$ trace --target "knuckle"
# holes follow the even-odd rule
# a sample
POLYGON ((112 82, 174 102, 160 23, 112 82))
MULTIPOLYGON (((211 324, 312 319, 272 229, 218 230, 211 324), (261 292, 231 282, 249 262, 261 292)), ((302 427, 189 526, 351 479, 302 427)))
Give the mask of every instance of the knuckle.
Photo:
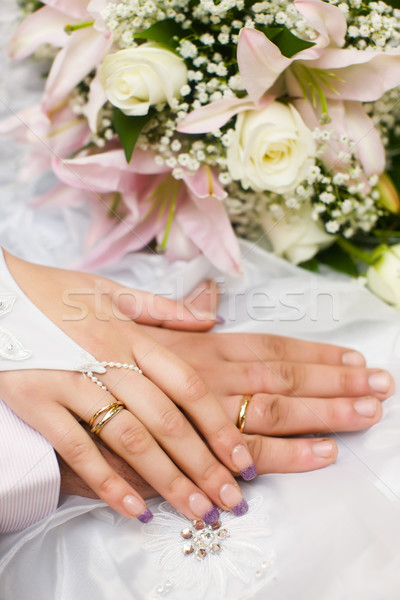
POLYGON ((163 493, 166 497, 177 496, 181 490, 185 488, 186 484, 186 478, 182 473, 178 473, 168 482, 165 490, 163 493))
POLYGON ((213 459, 212 463, 207 466, 204 470, 201 475, 201 480, 202 484, 207 484, 207 485, 211 484, 214 480, 220 480, 225 473, 224 467, 217 461, 213 459))
POLYGON ((269 431, 282 428, 287 418, 287 411, 282 396, 278 395, 273 395, 266 398, 261 395, 255 395, 252 401, 255 404, 254 409, 257 420, 259 420, 264 424, 268 425, 269 431))
POLYGON ((120 436, 120 443, 122 448, 124 452, 130 455, 144 454, 149 449, 151 442, 150 436, 144 427, 132 425, 123 430, 120 436))
POLYGON ((174 408, 166 411, 161 417, 160 427, 162 435, 170 437, 171 436, 178 437, 183 436, 185 432, 187 427, 187 422, 183 414, 179 410, 174 408))
POLYGON ((248 381, 247 385, 249 390, 256 389, 262 389, 263 385, 263 370, 264 364, 257 362, 250 362, 252 363, 247 363, 243 366, 245 379, 248 381))
POLYGON ((105 497, 112 493, 114 489, 115 489, 119 482, 119 477, 115 474, 111 474, 101 481, 98 488, 97 492, 100 497, 105 497))
POLYGON ((213 442, 226 448, 228 447, 230 442, 232 438, 232 430, 235 431, 234 427, 233 427, 231 422, 227 422, 216 430, 216 431, 213 435, 213 442))
POLYGON ((185 377, 183 384, 184 396, 188 402, 195 402, 204 397, 208 393, 208 389, 205 383, 202 379, 197 373, 193 371, 185 377))
POLYGON ((285 387, 285 393, 296 393, 301 387, 301 383, 303 378, 302 371, 302 367, 291 363, 284 362, 280 364, 279 372, 279 376, 283 382, 285 387))
POLYGON ((68 441, 68 445, 61 449, 60 453, 65 460, 69 463, 75 466, 79 466, 81 464, 87 464, 91 458, 92 450, 90 445, 83 441, 73 440, 68 441))
POLYGON ((275 360, 281 361, 285 359, 287 352, 286 347, 286 343, 284 339, 278 336, 271 335, 267 335, 263 337, 263 344, 267 355, 270 359, 275 360))

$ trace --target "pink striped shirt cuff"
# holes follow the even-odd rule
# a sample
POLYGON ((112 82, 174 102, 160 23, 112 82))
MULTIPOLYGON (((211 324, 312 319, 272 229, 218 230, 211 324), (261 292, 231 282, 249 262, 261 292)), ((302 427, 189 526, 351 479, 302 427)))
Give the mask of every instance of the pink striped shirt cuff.
POLYGON ((5 533, 21 530, 38 521, 42 520, 56 509, 59 497, 60 481, 60 474, 56 457, 51 445, 36 431, 19 419, 8 407, 4 402, 0 400, 0 533, 5 533))

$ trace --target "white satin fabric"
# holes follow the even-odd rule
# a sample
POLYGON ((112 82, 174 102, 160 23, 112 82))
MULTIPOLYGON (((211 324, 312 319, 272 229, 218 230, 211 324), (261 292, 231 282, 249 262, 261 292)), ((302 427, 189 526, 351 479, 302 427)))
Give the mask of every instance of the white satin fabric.
MULTIPOLYGON (((76 498, 63 498, 55 514, 21 532, 0 536, 0 587, 2 600, 88 600, 130 600, 154 598, 224 600, 266 600, 396 600, 400 593, 400 401, 398 393, 384 403, 384 415, 381 422, 366 432, 334 435, 340 449, 337 463, 325 470, 304 474, 259 476, 254 482, 241 484, 250 508, 248 515, 233 520, 229 514, 221 517, 230 537, 223 541, 221 552, 200 560, 182 555, 182 519, 156 498, 149 503, 156 519, 146 526, 121 517, 99 502, 76 498)), ((128 256, 115 267, 104 269, 102 273, 128 285, 175 297, 187 292, 203 277, 215 277, 223 289, 220 312, 227 320, 221 331, 269 332, 346 345, 364 352, 369 364, 390 369, 399 387, 400 316, 354 282, 332 275, 317 276, 292 266, 247 243, 243 243, 243 276, 235 280, 222 277, 202 258, 170 265, 163 257, 145 253, 128 256)), ((0 141, 3 163, 1 171, 0 243, 23 258, 51 265, 68 266, 82 251, 87 219, 84 207, 31 207, 26 202, 34 187, 15 183, 19 157, 10 153, 9 143, 0 141)), ((20 81, 31 83, 31 69, 16 66, 5 87, 19 97, 20 81)))

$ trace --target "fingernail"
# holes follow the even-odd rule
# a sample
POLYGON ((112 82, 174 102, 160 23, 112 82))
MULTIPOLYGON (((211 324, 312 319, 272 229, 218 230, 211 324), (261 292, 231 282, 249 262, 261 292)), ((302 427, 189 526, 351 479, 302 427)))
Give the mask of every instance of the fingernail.
POLYGON ((123 504, 126 510, 130 515, 139 519, 143 523, 148 523, 153 517, 152 513, 145 505, 140 499, 132 495, 127 495, 123 500, 123 504))
POLYGON ((240 491, 237 487, 232 484, 224 484, 220 490, 220 496, 222 503, 228 506, 235 516, 240 516, 244 514, 248 511, 248 507, 247 503, 244 499, 240 491))
POLYGON ((378 401, 374 398, 366 398, 359 400, 355 401, 353 405, 356 412, 362 416, 367 417, 374 417, 376 414, 378 405, 378 401))
POLYGON ((330 458, 332 454, 333 450, 333 443, 329 440, 324 440, 314 443, 312 446, 312 450, 316 456, 323 458, 330 458))
POLYGON ((370 375, 368 379, 369 385, 374 391, 384 393, 388 392, 391 386, 391 376, 386 372, 382 371, 380 372, 376 372, 370 375))
POLYGON ((202 493, 196 492, 189 497, 189 505, 192 511, 196 516, 200 518, 207 524, 211 524, 218 520, 219 516, 219 511, 202 493))
POLYGON ((225 323, 225 319, 220 315, 217 314, 215 318, 216 323, 219 324, 223 324, 225 323))
POLYGON ((245 445, 242 444, 235 447, 232 452, 232 459, 235 465, 239 471, 243 479, 247 481, 254 479, 257 475, 256 467, 255 466, 251 455, 249 451, 245 445))
POLYGON ((363 355, 358 352, 354 351, 347 351, 349 352, 345 352, 342 356, 342 363, 347 366, 365 366, 365 360, 363 356, 363 355))

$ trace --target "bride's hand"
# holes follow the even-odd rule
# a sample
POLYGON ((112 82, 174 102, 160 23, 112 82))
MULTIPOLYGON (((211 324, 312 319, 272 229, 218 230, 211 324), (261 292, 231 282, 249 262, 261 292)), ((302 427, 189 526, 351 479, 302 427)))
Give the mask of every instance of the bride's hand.
POLYGON ((201 376, 211 390, 216 394, 229 417, 236 423, 244 395, 251 395, 244 427, 247 442, 259 473, 308 471, 326 466, 336 459, 337 447, 334 439, 296 436, 363 430, 378 422, 382 414, 381 402, 393 392, 393 380, 389 374, 379 369, 368 369, 361 354, 347 348, 264 334, 230 333, 192 333, 145 326, 147 333, 175 354, 184 358, 201 376))
POLYGON ((181 323, 180 307, 170 301, 130 290, 121 295, 117 284, 93 275, 32 265, 7 254, 7 264, 17 283, 36 306, 73 339, 98 360, 139 365, 144 375, 123 369, 111 369, 99 377, 110 391, 106 391, 79 373, 41 370, 9 371, 0 373, 0 395, 19 417, 45 436, 59 454, 97 495, 122 514, 148 520, 150 515, 142 498, 132 486, 112 468, 99 451, 92 439, 73 415, 88 423, 96 412, 113 402, 122 401, 126 409, 116 414, 101 430, 102 440, 119 455, 160 494, 190 519, 202 518, 211 523, 219 517, 215 504, 238 515, 246 511, 247 506, 232 472, 249 479, 256 475, 252 459, 242 435, 231 421, 218 401, 194 369, 158 343, 134 322, 118 313, 118 303, 124 304, 127 296, 144 322, 167 322, 173 326, 181 323), (65 295, 68 290, 73 293, 74 303, 65 295))

